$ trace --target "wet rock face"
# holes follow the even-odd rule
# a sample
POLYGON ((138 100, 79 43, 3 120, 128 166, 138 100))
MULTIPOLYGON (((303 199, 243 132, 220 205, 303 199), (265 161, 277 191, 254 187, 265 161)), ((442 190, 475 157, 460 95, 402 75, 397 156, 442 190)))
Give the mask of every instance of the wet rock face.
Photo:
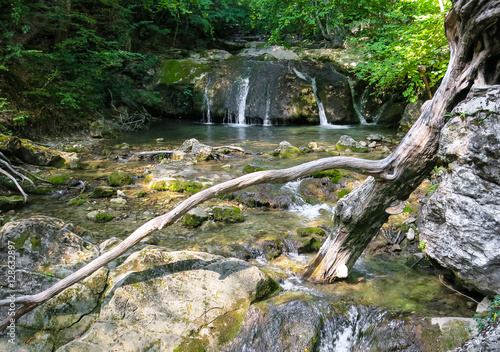
POLYGON ((422 208, 422 217, 419 225, 420 239, 426 241, 426 254, 454 273, 463 285, 486 294, 500 294, 500 288, 500 216, 500 116, 498 112, 500 108, 500 86, 474 86, 466 100, 455 108, 453 117, 446 125, 442 132, 440 143, 439 157, 449 166, 441 177, 438 188, 422 208))
POLYGON ((495 352, 500 351, 500 324, 496 324, 488 327, 483 330, 479 335, 472 339, 468 341, 461 347, 452 351, 455 352, 495 352))

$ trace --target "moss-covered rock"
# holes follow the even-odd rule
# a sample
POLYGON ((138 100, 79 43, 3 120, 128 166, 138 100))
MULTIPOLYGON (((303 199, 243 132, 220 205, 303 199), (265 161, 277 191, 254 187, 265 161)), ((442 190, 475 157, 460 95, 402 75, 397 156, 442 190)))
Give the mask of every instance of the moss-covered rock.
POLYGON ((113 217, 104 211, 100 210, 96 210, 87 214, 87 217, 88 219, 97 223, 102 223, 111 221, 113 218, 113 217))
POLYGON ((115 191, 117 190, 112 187, 108 186, 96 186, 90 196, 93 198, 106 198, 115 196, 117 192, 115 191))
POLYGON ((240 209, 238 207, 232 206, 234 207, 215 207, 213 210, 213 216, 215 221, 220 221, 226 223, 234 223, 243 222, 244 220, 243 214, 242 214, 240 209))
POLYGON ((317 227, 304 227, 302 228, 298 228, 296 231, 298 236, 300 237, 315 236, 326 237, 326 233, 325 230, 322 229, 317 227))
POLYGON ((311 176, 314 178, 321 178, 328 177, 332 183, 333 183, 337 184, 342 176, 343 176, 341 171, 337 169, 329 169, 331 170, 327 170, 319 172, 313 173, 311 176))
POLYGON ((47 181, 53 184, 58 185, 64 185, 68 181, 70 177, 68 175, 64 174, 55 174, 45 177, 45 178, 47 181))
POLYGON ((131 184, 132 180, 132 178, 131 174, 125 171, 121 170, 117 170, 108 175, 108 182, 109 186, 116 187, 124 186, 127 185, 131 184))
POLYGON ((194 208, 184 215, 183 219, 183 223, 187 226, 192 227, 198 227, 202 225, 207 219, 208 221, 208 213, 204 210, 200 208, 194 208))
POLYGON ((27 139, 21 139, 21 146, 13 153, 22 160, 26 162, 34 165, 45 166, 53 166, 61 162, 64 162, 64 160, 61 156, 59 151, 55 151, 43 146, 41 146, 27 139))
POLYGON ((335 147, 337 151, 343 151, 350 150, 354 152, 365 153, 363 152, 367 152, 371 149, 367 147, 369 146, 363 145, 359 142, 355 141, 352 137, 346 135, 342 135, 344 136, 341 136, 335 147))
POLYGON ((0 210, 5 211, 16 209, 21 207, 25 204, 24 201, 24 197, 22 196, 0 196, 0 210))
POLYGON ((253 165, 248 164, 243 167, 243 172, 246 173, 251 173, 259 171, 263 171, 267 169, 253 165))
POLYGON ((62 347, 58 351, 84 351, 95 350, 95 346, 106 351, 156 350, 161 351, 218 351, 238 333, 242 322, 251 303, 268 297, 279 289, 279 285, 256 267, 244 261, 198 252, 173 252, 157 247, 150 246, 131 254, 126 261, 110 273, 104 301, 99 317, 86 333, 81 337, 62 347))
POLYGON ((286 141, 281 141, 277 150, 278 152, 277 156, 281 158, 288 158, 297 156, 303 154, 302 150, 296 147, 291 145, 290 143, 286 141))

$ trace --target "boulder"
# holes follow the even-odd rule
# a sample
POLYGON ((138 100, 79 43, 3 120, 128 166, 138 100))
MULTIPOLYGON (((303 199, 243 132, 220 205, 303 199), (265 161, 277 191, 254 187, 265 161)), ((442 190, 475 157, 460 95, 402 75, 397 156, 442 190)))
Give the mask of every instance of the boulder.
POLYGON ((337 143, 335 147, 337 151, 345 151, 348 149, 354 152, 368 152, 369 150, 368 146, 363 146, 362 144, 355 140, 351 137, 347 135, 342 135, 337 143))
POLYGON ((256 267, 244 261, 198 252, 171 252, 157 247, 149 246, 129 256, 126 261, 110 273, 104 302, 99 317, 88 331, 79 338, 61 347, 56 351, 86 351, 166 351, 222 350, 218 347, 235 336, 250 304, 266 297, 279 289, 279 285, 264 274, 256 267))
POLYGON ((452 271, 462 285, 487 295, 500 293, 500 238, 498 230, 500 226, 500 146, 500 99, 500 86, 474 86, 465 100, 452 111, 453 116, 443 129, 440 140, 439 158, 448 166, 446 172, 440 176, 438 188, 422 207, 421 219, 419 223, 420 239, 426 241, 425 253, 443 267, 452 271))
MULTIPOLYGON (((0 261, 1 265, 0 280, 10 285, 0 286, 0 299, 5 299, 13 295, 17 296, 34 294, 48 288, 64 277, 80 268, 98 254, 98 249, 81 238, 71 224, 67 224, 58 219, 42 216, 34 216, 30 218, 9 222, 0 229, 0 261), (12 259, 7 254, 15 256, 15 275, 8 277, 7 263, 12 259)), ((81 282, 74 285, 22 317, 16 321, 16 330, 14 343, 9 343, 7 338, 0 339, 0 350, 16 352, 33 351, 51 351, 86 331, 96 318, 95 310, 106 284, 107 270, 103 268, 81 282)), ((0 307, 1 317, 7 317, 7 307, 0 307)))
POLYGON ((200 208, 194 208, 184 215, 183 219, 183 223, 188 226, 191 227, 198 227, 202 225, 207 219, 208 221, 208 213, 204 210, 200 208))
POLYGON ((288 158, 297 156, 303 154, 302 150, 292 145, 287 141, 283 141, 279 143, 279 147, 275 150, 272 153, 273 156, 277 156, 281 158, 288 158))
POLYGON ((21 146, 15 151, 15 155, 24 161, 30 164, 42 166, 53 166, 60 163, 64 163, 64 159, 61 157, 60 152, 51 150, 51 149, 39 145, 29 140, 25 139, 21 139, 21 146))
POLYGON ((419 100, 410 103, 406 106, 400 121, 398 131, 405 133, 409 131, 409 130, 421 115, 421 108, 424 101, 419 100))
POLYGON ((240 209, 237 207, 234 206, 230 207, 215 207, 213 210, 213 216, 215 221, 218 221, 226 223, 232 223, 243 222, 244 220, 243 214, 242 214, 240 209))
MULTIPOLYGON (((209 160, 213 158, 212 152, 213 152, 212 147, 201 143, 197 139, 192 138, 192 139, 187 140, 180 146, 180 151, 184 153, 191 153, 193 157, 199 160, 209 160)), ((177 160, 183 160, 182 159, 177 160)))
POLYGON ((131 184, 132 180, 132 176, 128 172, 121 170, 117 170, 108 175, 108 182, 109 186, 116 187, 118 187, 131 184))

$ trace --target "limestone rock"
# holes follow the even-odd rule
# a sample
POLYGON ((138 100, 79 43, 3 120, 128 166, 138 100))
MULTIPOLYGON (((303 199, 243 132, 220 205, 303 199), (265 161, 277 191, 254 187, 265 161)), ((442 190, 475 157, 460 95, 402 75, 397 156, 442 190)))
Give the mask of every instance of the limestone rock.
POLYGON ((197 139, 192 138, 192 139, 187 140, 181 145, 180 150, 185 153, 191 153, 193 157, 199 160, 209 160, 213 158, 212 153, 212 147, 201 143, 197 139))
POLYGON ((132 255, 111 273, 105 299, 99 318, 83 336, 56 351, 86 351, 133 351, 154 350, 166 352, 196 350, 218 350, 217 345, 225 342, 236 333, 250 303, 262 299, 277 290, 279 286, 256 267, 244 261, 198 252, 169 252, 161 248, 150 246, 132 255))
POLYGON ((421 115, 421 108, 424 101, 418 100, 410 103, 405 107, 402 117, 400 121, 398 130, 405 133, 409 131, 412 126, 421 115))
POLYGON ((351 137, 346 135, 342 135, 336 145, 336 149, 340 151, 344 151, 348 149, 349 149, 354 152, 368 152, 369 148, 365 145, 365 146, 362 145, 351 137))
POLYGON ((465 101, 457 106, 453 111, 455 115, 446 125, 442 131, 439 154, 442 160, 449 163, 447 172, 442 175, 437 189, 422 208, 422 216, 419 225, 420 239, 427 242, 425 253, 444 267, 452 271, 464 286, 488 295, 500 293, 500 238, 499 234, 500 222, 500 137, 500 99, 500 86, 482 87, 474 85, 465 101))
MULTIPOLYGON (((87 243, 75 233, 73 226, 57 219, 43 216, 34 216, 30 218, 9 222, 0 229, 0 261, 1 265, 0 280, 7 283, 7 258, 9 248, 15 252, 15 280, 0 288, 0 299, 6 298, 13 294, 17 296, 37 293, 53 285, 60 279, 75 271, 96 256, 98 252, 96 247, 87 243)), ((49 351, 83 333, 97 316, 93 312, 98 305, 99 298, 106 284, 107 270, 101 269, 88 278, 66 290, 22 317, 16 323, 17 328, 15 344, 8 343, 8 339, 0 339, 0 350, 17 352, 30 351, 49 351), (29 338, 30 344, 24 343, 29 338)), ((3 317, 7 316, 7 307, 0 307, 0 312, 3 317)))

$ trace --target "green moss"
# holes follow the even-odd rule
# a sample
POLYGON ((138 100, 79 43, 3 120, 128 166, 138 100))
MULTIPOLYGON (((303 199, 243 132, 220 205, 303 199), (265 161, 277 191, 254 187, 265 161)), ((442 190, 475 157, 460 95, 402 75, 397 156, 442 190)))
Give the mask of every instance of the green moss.
POLYGON ((186 183, 185 181, 183 186, 185 191, 186 192, 190 194, 194 194, 199 192, 203 189, 203 185, 200 183, 191 181, 187 181, 186 183))
POLYGON ((132 176, 127 172, 121 170, 117 170, 108 175, 108 184, 113 187, 118 187, 127 185, 131 184, 132 180, 132 176))
POLYGON ((339 191, 337 195, 338 199, 340 199, 345 196, 351 192, 351 190, 346 189, 343 189, 339 190, 339 191))
POLYGON ((213 214, 215 222, 216 221, 221 221, 227 223, 232 223, 243 222, 244 218, 242 214, 241 215, 241 210, 237 207, 217 207, 213 209, 213 214))
POLYGON ((314 236, 309 236, 311 237, 303 237, 298 240, 302 243, 302 246, 298 249, 298 253, 300 254, 307 253, 312 253, 317 252, 320 248, 322 244, 320 239, 314 236))
POLYGON ((322 172, 317 172, 312 174, 312 177, 317 178, 321 178, 328 177, 331 181, 333 183, 337 184, 342 176, 343 176, 340 170, 336 169, 329 169, 331 170, 320 171, 322 172))
POLYGON ((100 223, 108 222, 112 220, 113 218, 112 216, 104 212, 101 212, 97 214, 95 218, 95 222, 100 223))
POLYGON ((237 335, 241 327, 241 325, 244 319, 245 313, 245 309, 240 309, 235 311, 231 311, 221 316, 215 320, 213 324, 215 328, 219 335, 218 340, 219 345, 225 344, 233 340, 237 335))
POLYGON ((243 168, 243 172, 248 173, 252 173, 258 171, 263 171, 267 169, 259 167, 252 165, 245 165, 243 168))
POLYGON ((107 186, 96 186, 90 196, 93 198, 104 198, 111 197, 115 195, 116 195, 116 191, 114 188, 107 186))
POLYGON ((195 214, 190 213, 186 213, 183 218, 183 223, 187 226, 195 228, 201 226, 203 223, 205 221, 209 218, 205 216, 199 216, 195 214))
POLYGON ((179 180, 172 180, 174 181, 167 182, 167 189, 174 192, 183 192, 185 189, 184 184, 185 183, 179 180))
POLYGON ((19 249, 23 247, 30 234, 27 230, 19 235, 19 237, 15 238, 10 238, 9 240, 14 243, 14 247, 17 249, 19 249))
POLYGON ((76 199, 72 199, 67 202, 68 205, 75 205, 79 206, 85 204, 86 202, 85 200, 81 199, 74 198, 76 199))
POLYGON ((14 209, 21 207, 25 204, 24 201, 24 197, 20 196, 9 196, 11 197, 4 196, 0 196, 0 210, 4 211, 14 209))
POLYGON ((161 65, 158 75, 159 82, 167 85, 180 84, 190 84, 194 79, 211 70, 210 66, 193 61, 189 60, 165 60, 161 65))
POLYGON ((70 177, 66 175, 62 174, 54 174, 56 175, 51 175, 46 177, 45 179, 49 182, 53 184, 59 185, 63 185, 68 181, 70 177))
POLYGON ((186 337, 183 341, 178 347, 174 349, 174 352, 205 352, 208 345, 208 340, 205 338, 194 337, 192 338, 186 337))
POLYGON ((151 182, 150 188, 157 191, 166 191, 168 188, 167 182, 163 180, 159 181, 156 181, 152 183, 151 182))
POLYGON ((252 303, 255 302, 261 301, 267 298, 276 293, 280 292, 281 288, 279 284, 277 282, 270 278, 267 279, 269 280, 265 280, 258 282, 255 297, 252 303))
POLYGON ((140 191, 139 191, 135 193, 134 194, 135 197, 140 198, 147 196, 149 194, 146 191, 142 190, 140 191))
POLYGON ((280 150, 279 155, 280 158, 288 158, 297 156, 302 154, 302 152, 299 148, 292 146, 286 146, 288 147, 284 147, 280 150))
POLYGON ((53 190, 52 188, 46 187, 35 187, 29 186, 24 188, 27 193, 42 195, 45 195, 50 194, 53 190))
POLYGON ((31 249, 35 251, 39 251, 41 248, 41 238, 37 236, 33 236, 35 237, 31 237, 30 241, 31 243, 31 249))
POLYGON ((326 232, 322 229, 317 227, 304 227, 302 228, 298 228, 296 231, 298 236, 303 237, 305 237, 315 235, 322 237, 324 237, 326 236, 326 232))

